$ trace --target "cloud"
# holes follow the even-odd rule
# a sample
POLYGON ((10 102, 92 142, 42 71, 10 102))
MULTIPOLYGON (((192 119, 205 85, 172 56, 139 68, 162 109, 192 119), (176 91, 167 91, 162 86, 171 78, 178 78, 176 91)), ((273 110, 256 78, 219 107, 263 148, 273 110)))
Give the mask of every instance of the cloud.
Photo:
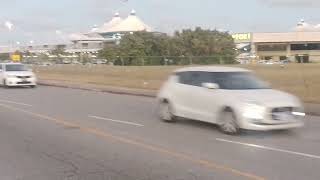
POLYGON ((284 7, 301 8, 319 8, 320 6, 320 1, 318 0, 258 0, 262 3, 267 4, 273 7, 284 7))
POLYGON ((315 24, 310 24, 308 23, 303 20, 301 20, 294 29, 296 31, 310 31, 308 32, 312 31, 310 32, 315 31, 319 31, 320 29, 320 24, 314 25, 315 24))

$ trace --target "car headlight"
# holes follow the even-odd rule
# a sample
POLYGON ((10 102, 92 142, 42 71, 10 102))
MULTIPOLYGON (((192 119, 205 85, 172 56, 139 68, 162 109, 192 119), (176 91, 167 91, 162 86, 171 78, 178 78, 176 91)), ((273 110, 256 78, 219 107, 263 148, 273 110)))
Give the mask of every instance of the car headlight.
POLYGON ((266 107, 263 106, 255 103, 246 103, 244 108, 243 115, 244 117, 249 119, 260 120, 264 118, 264 115, 266 111, 266 107))

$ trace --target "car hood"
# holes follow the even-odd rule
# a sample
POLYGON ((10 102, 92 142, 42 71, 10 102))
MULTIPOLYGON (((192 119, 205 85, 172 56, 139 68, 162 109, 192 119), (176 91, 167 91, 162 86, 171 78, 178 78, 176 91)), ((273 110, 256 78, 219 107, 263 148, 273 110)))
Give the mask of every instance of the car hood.
POLYGON ((242 102, 246 102, 251 103, 249 102, 261 104, 270 107, 298 107, 302 106, 298 98, 290 94, 281 91, 270 89, 261 89, 257 90, 236 90, 232 91, 232 96, 229 97, 240 99, 242 102))
POLYGON ((33 72, 29 71, 12 71, 4 73, 7 75, 18 76, 32 76, 35 74, 33 72))

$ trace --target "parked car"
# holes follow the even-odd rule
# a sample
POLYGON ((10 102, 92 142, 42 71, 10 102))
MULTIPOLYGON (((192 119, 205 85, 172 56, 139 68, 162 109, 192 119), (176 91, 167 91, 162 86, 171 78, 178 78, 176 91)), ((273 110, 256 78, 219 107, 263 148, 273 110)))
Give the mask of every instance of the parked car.
POLYGON ((40 62, 36 64, 39 66, 46 67, 48 66, 52 66, 54 64, 50 62, 40 62))
POLYGON ((284 64, 289 64, 290 62, 290 60, 283 60, 279 63, 284 64))
POLYGON ((37 83, 37 79, 35 75, 26 65, 18 63, 3 63, 1 64, 0 65, 0 84, 5 87, 20 86, 28 86, 34 88, 36 87, 37 83))
POLYGON ((91 62, 94 64, 99 64, 97 65, 102 64, 107 64, 107 60, 103 59, 96 59, 91 62))
POLYGON ((73 62, 70 60, 64 60, 63 59, 62 64, 71 64, 73 62))
POLYGON ((264 64, 268 65, 272 65, 276 63, 275 62, 271 60, 269 61, 268 61, 264 64))
POLYGON ((267 60, 260 60, 259 59, 258 64, 266 64, 267 62, 267 60))
POLYGON ((171 122, 175 121, 177 117, 180 117, 213 123, 218 125, 220 130, 228 134, 235 134, 239 133, 241 129, 258 130, 266 131, 273 130, 297 128, 303 126, 304 109, 298 98, 287 93, 271 89, 268 84, 259 79, 249 70, 239 68, 219 67, 188 67, 176 71, 163 86, 158 95, 158 110, 160 118, 165 121, 171 122))

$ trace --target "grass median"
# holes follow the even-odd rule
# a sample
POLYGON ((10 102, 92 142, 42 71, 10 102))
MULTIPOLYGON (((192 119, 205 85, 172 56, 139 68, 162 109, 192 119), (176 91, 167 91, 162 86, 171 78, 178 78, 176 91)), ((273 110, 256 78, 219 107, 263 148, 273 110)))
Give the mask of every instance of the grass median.
MULTIPOLYGON (((112 86, 139 89, 158 90, 171 72, 180 67, 174 66, 150 66, 138 67, 136 66, 132 67, 128 66, 124 67, 118 66, 92 66, 70 65, 55 65, 57 66, 41 67, 35 67, 34 69, 41 80, 50 80, 61 81, 79 84, 87 84, 103 86, 112 86)), ((299 96, 304 102, 320 103, 320 64, 290 64, 283 67, 279 65, 227 65, 230 66, 242 67, 252 70, 260 77, 271 83, 273 87, 299 96)))

